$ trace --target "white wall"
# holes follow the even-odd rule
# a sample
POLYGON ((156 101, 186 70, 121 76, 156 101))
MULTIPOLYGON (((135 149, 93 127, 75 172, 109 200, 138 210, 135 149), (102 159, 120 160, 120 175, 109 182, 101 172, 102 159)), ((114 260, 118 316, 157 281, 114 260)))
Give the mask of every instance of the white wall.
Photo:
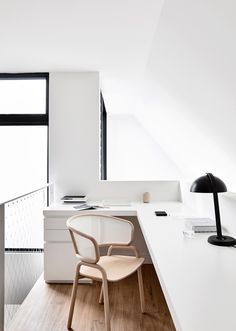
POLYGON ((133 84, 125 84, 125 92, 115 98, 110 94, 104 93, 105 102, 110 106, 106 108, 110 112, 117 112, 132 113, 149 133, 161 148, 180 169, 184 179, 191 181, 205 172, 212 172, 224 180, 230 190, 236 191, 236 155, 235 151, 236 135, 235 125, 236 119, 236 48, 234 40, 236 39, 236 2, 231 0, 220 1, 216 0, 165 0, 156 27, 143 75, 135 80, 133 84))
POLYGON ((134 115, 124 114, 117 114, 107 113, 107 176, 108 180, 173 180, 180 179, 180 174, 179 170, 173 162, 152 137, 137 119, 134 115))
MULTIPOLYGON (((166 0, 163 7, 146 70, 146 93, 145 98, 149 116, 140 112, 137 117, 143 121, 143 125, 153 134, 158 142, 182 171, 182 178, 185 183, 183 191, 183 199, 193 207, 199 215, 215 217, 211 195, 189 194, 189 184, 198 177, 207 172, 212 172, 226 183, 228 190, 236 192, 236 156, 235 152, 236 134, 235 128, 236 118, 236 96, 235 92, 236 82, 236 49, 234 41, 236 37, 236 25, 235 21, 236 3, 230 0, 223 1, 201 0, 197 1, 191 0, 166 0), (155 122, 158 118, 161 130, 156 130, 155 122), (167 137, 165 131, 173 132, 171 136, 167 137)), ((227 219, 235 217, 236 200, 223 193, 220 198, 222 224, 227 224, 227 219)), ((232 235, 236 236, 236 227, 232 231, 232 235)))
POLYGON ((95 72, 73 73, 67 73, 50 73, 50 106, 49 127, 50 149, 49 153, 50 175, 50 181, 55 183, 55 199, 58 200, 63 194, 82 193, 86 193, 89 199, 93 200, 102 199, 116 199, 140 201, 142 197, 143 192, 150 191, 152 200, 177 200, 181 199, 178 181, 143 181, 121 182, 99 181, 99 75, 95 72))
MULTIPOLYGON (((207 195, 190 194, 189 189, 191 182, 206 172, 211 172, 223 180, 230 191, 236 192, 236 155, 235 151, 236 139, 235 125, 236 121, 236 48, 234 40, 236 39, 236 2, 231 0, 220 1, 208 0, 179 0, 165 0, 157 26, 151 49, 140 87, 135 96, 132 87, 132 99, 126 102, 129 108, 125 110, 132 113, 166 153, 173 162, 179 167, 184 184, 183 195, 184 200, 192 206, 198 214, 215 217, 211 196, 207 195)), ((235 218, 236 200, 233 195, 220 195, 220 204, 223 224, 230 218, 235 218)), ((236 236, 236 227, 232 234, 236 236)))
POLYGON ((86 192, 93 184, 97 179, 99 175, 98 161, 99 157, 99 142, 97 138, 99 131, 99 78, 98 73, 50 73, 49 107, 50 111, 49 118, 50 146, 49 153, 50 175, 50 180, 57 185, 56 187, 61 194, 68 193, 67 191, 77 191, 86 192))
POLYGON ((235 170, 236 162, 235 146, 236 138, 235 124, 236 120, 236 96, 235 92, 236 82, 236 47, 234 41, 236 37, 236 25, 235 21, 236 3, 230 0, 223 1, 201 0, 197 1, 193 0, 166 0, 163 6, 143 80, 144 81, 143 90, 146 89, 142 96, 145 107, 145 112, 141 110, 135 113, 144 126, 179 167, 185 178, 190 181, 207 171, 215 174, 225 180, 230 190, 236 190, 236 174, 235 170), (171 131, 171 135, 166 134, 171 131), (157 129, 157 120, 159 124, 157 129))

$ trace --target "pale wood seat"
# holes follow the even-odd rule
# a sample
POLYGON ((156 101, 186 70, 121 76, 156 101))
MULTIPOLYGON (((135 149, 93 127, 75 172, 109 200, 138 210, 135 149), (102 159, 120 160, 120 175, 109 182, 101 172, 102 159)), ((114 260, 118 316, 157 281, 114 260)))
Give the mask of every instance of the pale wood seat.
MULTIPOLYGON (((120 256, 117 255, 113 256, 102 256, 97 264, 104 268, 106 271, 107 276, 107 280, 111 282, 115 282, 127 277, 136 271, 144 262, 144 258, 139 258, 127 256, 120 256)), ((80 273, 83 277, 90 278, 100 281, 102 281, 102 276, 101 272, 97 269, 91 267, 85 266, 81 266, 80 273)))
POLYGON ((74 308, 79 278, 85 277, 102 282, 101 292, 100 294, 99 303, 102 303, 104 297, 105 325, 105 331, 111 331, 110 320, 108 289, 108 282, 115 282, 125 278, 137 271, 141 306, 141 311, 144 312, 144 294, 141 267, 145 259, 140 257, 135 246, 131 245, 134 233, 134 227, 132 223, 123 219, 105 215, 87 214, 81 214, 71 217, 67 220, 67 224, 72 240, 78 262, 72 291, 72 295, 67 327, 71 329, 74 308), (117 255, 112 255, 113 249, 120 250, 131 250, 135 256, 117 255), (108 247, 107 256, 100 256, 99 247, 108 247))

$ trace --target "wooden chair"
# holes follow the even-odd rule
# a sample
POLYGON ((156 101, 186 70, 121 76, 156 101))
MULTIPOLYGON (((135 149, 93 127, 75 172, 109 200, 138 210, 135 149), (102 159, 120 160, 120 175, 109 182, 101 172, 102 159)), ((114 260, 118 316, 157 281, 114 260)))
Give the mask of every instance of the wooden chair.
POLYGON ((69 229, 78 262, 73 285, 67 328, 71 329, 74 308, 78 283, 79 279, 85 277, 94 280, 102 282, 99 303, 104 301, 105 321, 105 331, 111 331, 110 320, 110 312, 108 292, 108 282, 115 282, 126 278, 137 270, 141 305, 141 311, 144 312, 144 294, 141 267, 145 259, 140 257, 136 248, 131 245, 134 233, 134 227, 132 223, 126 220, 110 216, 90 214, 80 214, 70 217, 67 221, 67 226, 69 229), (135 256, 116 255, 112 255, 113 249, 126 250, 131 250, 135 256), (108 247, 107 256, 100 256, 99 247, 108 247))

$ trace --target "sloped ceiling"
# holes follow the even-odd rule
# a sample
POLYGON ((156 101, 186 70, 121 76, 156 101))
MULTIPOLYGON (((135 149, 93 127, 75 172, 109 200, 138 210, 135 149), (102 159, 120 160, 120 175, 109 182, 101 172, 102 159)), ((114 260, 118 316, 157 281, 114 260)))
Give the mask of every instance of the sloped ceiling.
POLYGON ((236 2, 232 0, 143 0, 86 0, 58 1, 0 0, 0 72, 37 71, 99 71, 101 75, 101 84, 108 112, 131 114, 135 116, 174 162, 182 171, 182 175, 190 180, 206 171, 210 171, 223 178, 236 190, 236 177, 235 173, 236 161, 235 145, 236 141, 235 125, 236 119, 236 19, 236 2))

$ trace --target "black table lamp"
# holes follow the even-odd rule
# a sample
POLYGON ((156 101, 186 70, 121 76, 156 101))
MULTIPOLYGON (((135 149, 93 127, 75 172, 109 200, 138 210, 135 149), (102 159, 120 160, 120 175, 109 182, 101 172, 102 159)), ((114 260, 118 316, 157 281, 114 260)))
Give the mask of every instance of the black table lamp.
POLYGON ((212 174, 210 173, 206 173, 206 175, 202 176, 195 180, 191 186, 190 190, 191 192, 204 193, 213 193, 214 206, 215 210, 215 219, 216 223, 217 235, 210 236, 208 239, 208 242, 214 245, 223 246, 232 246, 236 245, 236 239, 232 237, 223 235, 222 234, 219 206, 218 197, 218 193, 222 192, 226 192, 227 190, 226 186, 222 180, 216 177, 212 174))

